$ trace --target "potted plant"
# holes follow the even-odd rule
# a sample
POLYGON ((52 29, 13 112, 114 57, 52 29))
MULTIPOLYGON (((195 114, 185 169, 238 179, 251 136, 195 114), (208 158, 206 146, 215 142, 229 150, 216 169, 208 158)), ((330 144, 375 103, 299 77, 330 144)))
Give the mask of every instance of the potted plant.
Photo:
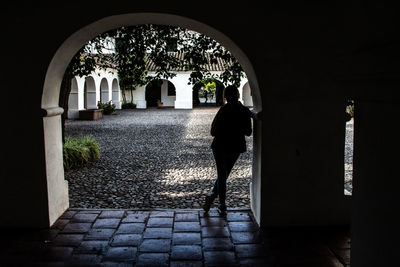
POLYGON ((79 110, 79 119, 84 120, 97 120, 102 118, 103 116, 103 109, 100 105, 99 107, 99 102, 98 105, 98 109, 93 109, 95 108, 89 109, 79 110))
POLYGON ((101 103, 99 100, 97 105, 98 107, 98 108, 103 110, 103 112, 105 115, 109 115, 115 112, 116 108, 116 105, 111 102, 113 101, 110 101, 106 103, 101 103))

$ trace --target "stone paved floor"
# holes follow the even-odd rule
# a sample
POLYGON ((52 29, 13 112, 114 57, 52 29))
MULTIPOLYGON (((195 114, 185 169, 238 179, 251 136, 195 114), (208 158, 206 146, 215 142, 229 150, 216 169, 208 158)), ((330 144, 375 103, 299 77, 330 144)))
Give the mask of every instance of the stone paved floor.
POLYGON ((27 230, 9 231, 0 233, 0 266, 325 266, 349 266, 350 244, 348 229, 340 228, 313 228, 267 229, 260 231, 248 210, 229 210, 226 217, 220 217, 216 210, 212 210, 207 214, 200 210, 168 210, 150 211, 70 209, 64 213, 51 229, 31 231, 27 230))

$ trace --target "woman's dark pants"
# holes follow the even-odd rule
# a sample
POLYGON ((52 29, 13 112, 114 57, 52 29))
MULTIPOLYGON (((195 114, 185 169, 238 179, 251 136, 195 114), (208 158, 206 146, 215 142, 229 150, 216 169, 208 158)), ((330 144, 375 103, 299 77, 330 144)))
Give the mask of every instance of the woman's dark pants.
POLYGON ((226 209, 225 201, 226 199, 226 181, 232 169, 240 154, 241 153, 235 152, 228 152, 213 148, 213 152, 217 167, 217 178, 215 182, 211 195, 214 198, 219 197, 219 201, 221 209, 226 209))

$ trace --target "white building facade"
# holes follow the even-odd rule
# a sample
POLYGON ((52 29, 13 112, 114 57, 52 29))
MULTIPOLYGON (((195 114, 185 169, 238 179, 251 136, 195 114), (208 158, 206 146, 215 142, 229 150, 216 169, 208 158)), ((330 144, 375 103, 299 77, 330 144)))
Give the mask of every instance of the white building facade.
MULTIPOLYGON (((173 107, 177 109, 193 109, 193 85, 188 83, 191 72, 177 71, 176 76, 168 80, 164 80, 160 88, 160 100, 163 104, 164 107, 173 107), (176 93, 175 95, 168 95, 168 81, 175 87, 176 93)), ((148 105, 146 98, 146 93, 147 85, 141 86, 133 90, 132 94, 133 98, 131 99, 130 93, 126 93, 127 101, 132 102, 137 105, 137 108, 142 109, 146 109, 148 105)), ((240 96, 240 101, 246 106, 253 106, 252 96, 249 84, 246 78, 242 78, 239 88, 240 96)), ((214 72, 212 74, 219 74, 222 72, 214 72)))
POLYGON ((79 118, 79 110, 97 109, 97 104, 99 101, 103 103, 111 101, 115 104, 117 109, 121 109, 121 95, 119 85, 118 75, 110 70, 104 70, 96 69, 91 75, 82 77, 76 76, 71 80, 71 91, 69 96, 68 111, 68 118, 73 119, 79 118))
MULTIPOLYGON (((105 103, 110 101, 115 104, 117 109, 121 109, 121 104, 123 97, 119 85, 118 74, 109 70, 96 70, 91 75, 82 77, 77 76, 72 79, 71 84, 71 91, 69 97, 68 119, 79 119, 79 110, 96 109, 98 102, 105 103)), ((191 71, 174 71, 176 76, 168 80, 163 80, 159 87, 151 90, 160 90, 156 93, 158 99, 163 103, 163 107, 172 107, 176 109, 193 109, 193 84, 188 84, 191 71)), ((135 88, 132 92, 126 91, 124 96, 127 102, 131 102, 135 104, 137 109, 145 109, 151 106, 148 100, 149 86, 147 85, 135 88)), ((240 96, 240 101, 246 106, 253 106, 252 95, 247 78, 242 78, 239 88, 240 96)), ((211 71, 211 74, 218 75, 223 71, 211 71)), ((149 75, 154 75, 156 72, 149 72, 149 75)))

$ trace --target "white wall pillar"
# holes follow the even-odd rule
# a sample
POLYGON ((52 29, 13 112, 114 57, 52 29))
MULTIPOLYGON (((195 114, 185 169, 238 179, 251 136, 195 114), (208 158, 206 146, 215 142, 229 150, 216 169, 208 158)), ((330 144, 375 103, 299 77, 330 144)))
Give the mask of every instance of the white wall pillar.
POLYGON ((248 106, 253 106, 253 102, 251 93, 251 89, 248 82, 246 82, 242 88, 241 97, 242 95, 242 100, 243 105, 248 106))
POLYGON ((175 77, 171 79, 171 82, 175 85, 176 91, 175 109, 192 109, 193 107, 193 94, 192 85, 188 85, 189 77, 190 77, 190 73, 185 72, 185 73, 180 74, 175 77))
POLYGON ((64 109, 60 108, 46 109, 46 115, 43 120, 45 147, 45 156, 47 160, 46 168, 47 182, 49 223, 50 226, 58 219, 69 206, 68 183, 64 178, 63 158, 61 134, 61 115, 64 109))
POLYGON ((145 98, 145 94, 146 90, 145 91, 146 86, 139 86, 141 87, 137 87, 134 91, 133 89, 133 97, 132 102, 137 105, 136 106, 137 109, 146 109, 147 107, 147 103, 145 98))
POLYGON ((176 98, 176 95, 170 96, 168 94, 168 81, 164 79, 161 88, 161 101, 163 102, 163 106, 168 107, 174 107, 176 98))
POLYGON ((78 110, 82 110, 85 109, 84 104, 84 91, 85 81, 85 77, 81 77, 77 76, 74 78, 77 80, 78 90, 78 110))

